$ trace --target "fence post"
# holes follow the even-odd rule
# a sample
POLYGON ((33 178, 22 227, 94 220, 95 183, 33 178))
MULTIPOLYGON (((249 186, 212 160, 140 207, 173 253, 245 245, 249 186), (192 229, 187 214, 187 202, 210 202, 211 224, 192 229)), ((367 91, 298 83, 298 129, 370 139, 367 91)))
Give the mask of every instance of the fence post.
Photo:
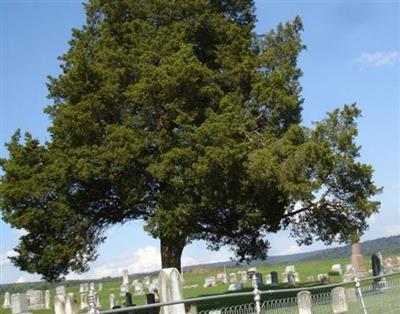
POLYGON ((360 300, 363 311, 364 314, 367 314, 367 312, 364 301, 362 294, 362 292, 360 286, 360 281, 357 274, 357 273, 353 266, 353 268, 354 280, 357 291, 360 298, 360 300))
POLYGON ((260 314, 261 310, 260 305, 261 296, 260 295, 260 290, 258 290, 258 285, 256 273, 255 271, 252 278, 252 281, 254 289, 253 293, 254 295, 255 306, 256 310, 256 314, 260 314))

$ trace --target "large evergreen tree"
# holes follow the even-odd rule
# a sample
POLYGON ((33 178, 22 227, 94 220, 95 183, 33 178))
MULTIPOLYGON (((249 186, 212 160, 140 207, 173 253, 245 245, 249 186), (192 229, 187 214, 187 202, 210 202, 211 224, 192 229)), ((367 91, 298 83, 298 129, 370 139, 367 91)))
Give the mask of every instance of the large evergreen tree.
POLYGON ((23 270, 42 274, 45 279, 58 280, 70 271, 84 272, 96 257, 96 247, 104 240, 107 227, 134 219, 144 219, 146 231, 161 242, 162 267, 179 267, 184 246, 194 240, 205 240, 212 250, 229 245, 240 259, 265 258, 269 245, 266 234, 289 227, 300 243, 309 244, 316 238, 327 242, 348 242, 355 230, 361 234, 367 227, 366 218, 378 210, 379 203, 368 200, 379 191, 372 181, 372 168, 357 161, 359 149, 354 142, 357 131, 355 120, 361 113, 355 105, 348 105, 329 114, 327 118, 310 129, 300 126, 302 103, 297 57, 304 48, 300 35, 302 24, 299 17, 260 37, 254 34, 254 3, 249 0, 92 0, 86 5, 87 23, 79 30, 74 30, 68 52, 62 56, 62 74, 49 82, 49 94, 54 103, 45 110, 51 117, 51 141, 41 144, 27 133, 22 142, 18 131, 8 144, 9 158, 2 163, 4 171, 0 186, 2 218, 14 227, 26 229, 28 233, 20 238, 14 263, 23 270))

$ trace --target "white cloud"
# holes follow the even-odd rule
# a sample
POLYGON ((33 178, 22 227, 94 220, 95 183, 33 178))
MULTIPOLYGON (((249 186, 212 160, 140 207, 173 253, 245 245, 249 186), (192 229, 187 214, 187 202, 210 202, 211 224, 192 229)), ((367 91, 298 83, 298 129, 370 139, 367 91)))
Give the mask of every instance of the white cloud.
POLYGON ((3 267, 7 266, 11 264, 11 260, 10 262, 9 257, 17 256, 17 253, 15 251, 9 250, 8 251, 1 255, 0 256, 0 266, 3 267))
POLYGON ((31 282, 35 282, 40 280, 40 277, 38 275, 32 274, 26 274, 28 275, 23 275, 18 277, 16 281, 16 283, 22 283, 31 282))
POLYGON ((302 252, 302 248, 295 244, 294 245, 290 245, 286 250, 279 252, 279 255, 287 255, 300 253, 302 252))
POLYGON ((199 261, 196 259, 192 257, 183 257, 181 261, 183 267, 184 266, 189 266, 199 264, 199 261))
POLYGON ((93 269, 93 272, 96 278, 106 277, 109 276, 114 277, 122 275, 122 269, 128 269, 129 273, 135 273, 148 272, 157 270, 161 268, 161 255, 159 251, 156 247, 150 246, 146 246, 135 251, 130 254, 126 254, 115 259, 115 260, 93 269))
POLYGON ((389 52, 384 52, 366 53, 362 53, 356 60, 356 62, 360 64, 360 69, 364 69, 368 67, 377 67, 396 64, 400 61, 400 53, 397 51, 391 51, 389 52))
POLYGON ((400 235, 400 224, 396 225, 388 225, 384 226, 384 229, 385 235, 389 236, 396 235, 400 235))

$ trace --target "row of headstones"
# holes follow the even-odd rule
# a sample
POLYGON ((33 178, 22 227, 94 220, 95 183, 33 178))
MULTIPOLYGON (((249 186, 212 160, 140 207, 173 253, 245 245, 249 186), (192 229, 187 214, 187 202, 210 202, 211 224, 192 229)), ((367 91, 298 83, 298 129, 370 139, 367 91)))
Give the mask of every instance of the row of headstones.
MULTIPOLYGON (((229 273, 229 284, 228 291, 236 291, 242 289, 247 282, 247 281, 252 279, 253 275, 255 275, 258 287, 263 287, 263 281, 262 274, 256 271, 255 266, 247 271, 239 271, 236 273, 229 273), (238 275, 240 278, 240 280, 237 279, 238 275)), ((227 284, 228 282, 226 273, 218 273, 217 276, 212 276, 206 277, 203 287, 208 288, 215 287, 217 284, 217 282, 224 284, 227 284)))
MULTIPOLYGON (((139 280, 137 279, 133 280, 131 284, 131 285, 134 289, 134 294, 137 295, 143 295, 146 289, 149 293, 155 292, 154 291, 158 290, 158 280, 159 279, 155 278, 153 280, 148 276, 143 277, 143 282, 139 282, 139 280)), ((129 274, 127 268, 122 271, 123 275, 122 277, 123 281, 121 287, 120 285, 120 290, 121 296, 125 296, 125 294, 129 292, 129 274)))
POLYGON ((48 290, 45 291, 45 297, 43 303, 43 295, 41 290, 29 290, 25 293, 19 293, 10 295, 10 293, 6 291, 4 298, 4 302, 1 308, 8 309, 12 308, 12 313, 21 313, 29 311, 27 310, 46 309, 50 309, 50 291, 48 290))

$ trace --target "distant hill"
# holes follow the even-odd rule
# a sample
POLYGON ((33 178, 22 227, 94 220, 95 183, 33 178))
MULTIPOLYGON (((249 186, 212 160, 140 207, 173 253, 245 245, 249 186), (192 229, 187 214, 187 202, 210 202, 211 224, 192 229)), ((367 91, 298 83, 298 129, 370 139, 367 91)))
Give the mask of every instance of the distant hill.
MULTIPOLYGON (((311 261, 349 257, 351 254, 351 245, 347 245, 341 247, 324 249, 310 252, 278 256, 270 256, 264 261, 261 260, 252 262, 251 265, 266 264, 294 263, 300 261, 311 261)), ((367 241, 361 243, 361 248, 363 256, 371 256, 373 253, 380 252, 385 256, 386 255, 400 254, 400 235, 397 236, 385 237, 367 241)), ((233 261, 225 262, 192 266, 195 267, 222 267, 223 265, 230 266, 236 265, 237 263, 233 261)), ((193 267, 187 267, 185 269, 190 269, 193 267)))
MULTIPOLYGON (((293 263, 301 261, 314 261, 330 259, 336 259, 348 257, 351 255, 351 249, 350 245, 341 247, 325 249, 316 251, 280 256, 271 256, 265 261, 255 261, 250 265, 269 264, 276 264, 293 263)), ((374 240, 366 241, 361 243, 362 254, 365 256, 369 256, 376 252, 381 252, 384 256, 391 255, 400 255, 400 235, 395 236, 380 238, 374 240)), ((0 293, 5 291, 14 292, 19 292, 24 291, 27 289, 48 289, 53 288, 59 284, 55 283, 51 284, 46 282, 33 282, 32 283, 6 284, 0 285, 0 293)), ((238 264, 234 261, 233 261, 199 265, 184 267, 184 271, 189 271, 194 268, 214 268, 226 266, 234 266, 238 264)), ((72 281, 66 281, 61 284, 69 287, 75 286, 82 282, 88 282, 89 280, 76 280, 72 281)), ((121 280, 121 276, 117 277, 109 277, 89 281, 98 282, 103 282, 121 280)), ((135 274, 135 278, 137 278, 147 274, 135 274)), ((156 276, 158 272, 150 272, 151 276, 156 276)))

